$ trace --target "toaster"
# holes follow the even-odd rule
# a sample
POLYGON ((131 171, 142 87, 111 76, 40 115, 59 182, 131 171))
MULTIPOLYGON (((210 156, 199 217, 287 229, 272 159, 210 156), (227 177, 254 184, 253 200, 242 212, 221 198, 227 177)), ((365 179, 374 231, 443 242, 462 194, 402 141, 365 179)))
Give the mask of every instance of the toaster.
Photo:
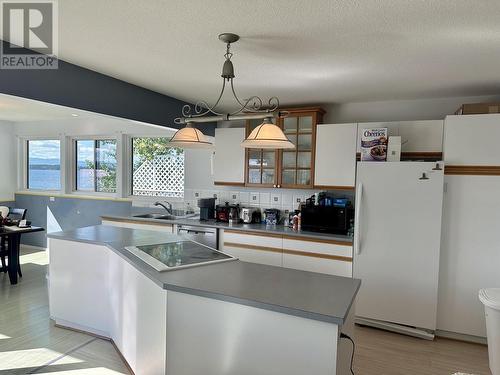
POLYGON ((256 223, 260 222, 260 212, 259 208, 247 207, 245 207, 240 210, 240 219, 245 223, 256 223))

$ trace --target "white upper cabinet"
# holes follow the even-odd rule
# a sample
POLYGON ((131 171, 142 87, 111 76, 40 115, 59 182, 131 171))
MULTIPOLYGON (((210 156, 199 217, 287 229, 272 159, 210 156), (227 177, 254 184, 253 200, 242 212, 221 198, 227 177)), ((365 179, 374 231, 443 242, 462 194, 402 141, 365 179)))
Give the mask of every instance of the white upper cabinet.
POLYGON ((485 114, 483 115, 457 115, 447 116, 445 120, 444 139, 444 146, 443 151, 446 164, 453 165, 500 165, 500 156, 498 153, 498 145, 500 138, 500 114, 485 114))
POLYGON ((245 149, 241 146, 241 142, 245 139, 245 128, 217 128, 215 131, 215 154, 214 177, 215 184, 221 183, 230 184, 244 184, 245 149))
MULTIPOLYGON (((364 129, 371 128, 388 128, 388 132, 389 136, 401 136, 402 140, 402 152, 441 152, 443 140, 443 120, 423 120, 421 121, 408 121, 386 122, 381 122, 359 123, 358 128, 358 137, 360 137, 364 129)), ((357 147, 358 153, 360 150, 360 142, 359 141, 357 147)))
POLYGON ((320 187, 355 187, 357 129, 357 123, 348 123, 346 124, 321 124, 317 125, 316 136, 315 174, 314 185, 320 187))

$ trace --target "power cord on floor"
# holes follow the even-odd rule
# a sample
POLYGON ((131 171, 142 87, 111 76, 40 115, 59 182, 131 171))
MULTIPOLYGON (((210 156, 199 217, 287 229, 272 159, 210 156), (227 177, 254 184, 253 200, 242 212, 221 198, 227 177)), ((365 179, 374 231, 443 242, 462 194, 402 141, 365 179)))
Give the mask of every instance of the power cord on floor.
POLYGON ((352 344, 352 351, 350 365, 350 370, 352 375, 356 375, 355 374, 353 370, 353 364, 355 349, 355 344, 352 338, 346 334, 341 332, 340 334, 340 338, 343 338, 349 340, 352 344))

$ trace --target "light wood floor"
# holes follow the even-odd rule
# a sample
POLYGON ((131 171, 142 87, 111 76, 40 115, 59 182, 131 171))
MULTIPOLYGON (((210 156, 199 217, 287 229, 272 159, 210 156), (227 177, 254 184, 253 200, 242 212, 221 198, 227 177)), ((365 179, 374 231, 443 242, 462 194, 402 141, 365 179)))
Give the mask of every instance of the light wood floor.
MULTIPOLYGON (((0 274, 0 375, 9 374, 48 374, 83 375, 130 374, 126 367, 110 342, 80 333, 55 327, 49 318, 46 273, 47 257, 45 252, 23 252, 21 259, 24 276, 16 286, 10 286, 7 274, 0 274)), ((356 349, 355 362, 355 375, 449 375, 459 372, 481 375, 491 375, 488 368, 487 348, 481 345, 464 343, 443 339, 431 342, 364 327, 356 327, 355 332, 356 349)))

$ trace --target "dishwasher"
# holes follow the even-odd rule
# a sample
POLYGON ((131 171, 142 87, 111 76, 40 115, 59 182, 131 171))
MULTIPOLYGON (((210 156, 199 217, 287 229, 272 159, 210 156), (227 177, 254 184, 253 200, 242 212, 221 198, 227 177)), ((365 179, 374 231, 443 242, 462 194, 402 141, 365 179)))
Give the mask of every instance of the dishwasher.
POLYGON ((177 225, 177 234, 181 235, 185 238, 202 244, 214 249, 218 250, 218 230, 217 228, 197 226, 181 225, 177 225))

